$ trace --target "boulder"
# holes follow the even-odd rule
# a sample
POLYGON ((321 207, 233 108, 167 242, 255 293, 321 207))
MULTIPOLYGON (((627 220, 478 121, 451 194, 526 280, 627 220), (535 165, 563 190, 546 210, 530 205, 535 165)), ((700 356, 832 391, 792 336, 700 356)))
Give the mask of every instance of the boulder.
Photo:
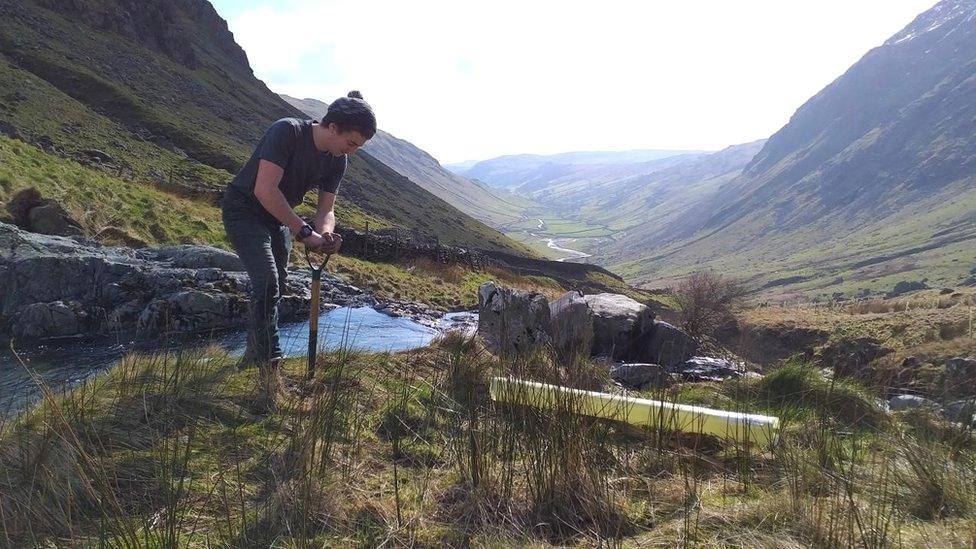
POLYGON ((887 404, 889 411, 904 411, 919 408, 937 408, 937 406, 933 401, 917 395, 896 395, 888 400, 887 404))
POLYGON ((174 267, 195 269, 212 268, 220 269, 224 271, 245 271, 244 267, 238 256, 231 252, 210 246, 198 245, 178 245, 149 249, 140 251, 137 255, 153 260, 167 262, 174 267))
POLYGON ((108 154, 103 151, 96 149, 86 149, 81 151, 81 154, 92 160, 102 163, 115 163, 115 158, 108 154))
POLYGON ((592 313, 581 292, 571 290, 550 304, 550 323, 547 330, 558 358, 564 359, 577 355, 590 356, 593 343, 593 332, 594 322, 592 313))
POLYGON ((498 286, 491 282, 485 282, 479 289, 479 320, 478 333, 485 341, 489 349, 499 354, 507 356, 520 355, 528 355, 541 348, 550 341, 547 331, 550 319, 550 309, 546 298, 542 294, 498 286))
POLYGON ((930 287, 925 282, 919 281, 900 281, 894 286, 893 290, 887 293, 887 298, 895 297, 915 291, 927 289, 930 287))
POLYGON ((649 329, 637 339, 634 358, 643 362, 649 362, 661 364, 667 367, 675 367, 687 361, 697 353, 699 345, 695 339, 671 324, 661 321, 653 321, 649 329))
POLYGON ((922 363, 920 359, 914 356, 909 356, 904 359, 901 363, 901 367, 902 369, 914 371, 922 367, 922 363))
POLYGON ((666 368, 669 373, 677 374, 684 381, 698 382, 703 381, 723 381, 730 378, 742 377, 746 372, 744 364, 731 362, 727 359, 695 356, 680 364, 666 368))
POLYGON ((24 229, 29 229, 29 214, 31 209, 41 204, 43 200, 39 191, 32 187, 17 191, 5 206, 15 224, 24 229))
POLYGON ((666 373, 664 368, 660 365, 647 363, 621 363, 610 366, 610 377, 615 381, 624 387, 636 389, 644 389, 665 386, 669 378, 666 373))
POLYGON ((62 300, 46 303, 34 303, 23 308, 14 318, 12 325, 12 332, 14 336, 28 339, 75 335, 81 331, 82 327, 78 314, 62 300))
POLYGON ((17 192, 5 206, 15 224, 22 228, 36 233, 63 236, 77 236, 85 234, 79 223, 71 217, 63 207, 52 199, 44 199, 36 188, 30 187, 17 192))
POLYGON ((944 406, 942 410, 943 415, 949 420, 967 425, 976 426, 976 398, 969 398, 955 401, 944 406))
POLYGON ((78 222, 72 218, 62 206, 54 201, 49 200, 31 209, 28 216, 29 230, 36 233, 61 236, 80 236, 84 234, 84 230, 78 222))
MULTIPOLYGON (((582 298, 589 307, 593 316, 593 336, 592 355, 597 356, 607 356, 620 360, 632 359, 634 345, 654 325, 654 313, 646 306, 624 295, 607 293, 587 295, 582 298)), ((657 362, 654 360, 637 359, 643 362, 657 362)))

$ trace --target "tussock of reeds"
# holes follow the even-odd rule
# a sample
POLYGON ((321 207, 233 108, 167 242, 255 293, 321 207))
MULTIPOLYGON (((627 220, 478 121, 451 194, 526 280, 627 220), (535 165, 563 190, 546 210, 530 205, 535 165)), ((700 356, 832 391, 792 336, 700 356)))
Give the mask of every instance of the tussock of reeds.
POLYGON ((677 434, 662 428, 640 429, 577 415, 578 404, 569 396, 550 409, 492 402, 487 389, 491 376, 506 375, 575 387, 608 387, 605 369, 582 356, 559 356, 547 349, 501 360, 476 340, 452 333, 423 349, 397 354, 365 354, 346 349, 322 351, 314 380, 305 381, 301 358, 286 365, 274 409, 256 410, 251 399, 262 382, 258 370, 237 371, 233 359, 215 350, 128 357, 109 373, 65 394, 46 392, 43 402, 0 427, 0 545, 192 546, 235 547, 603 545, 737 547, 886 547, 929 539, 971 544, 976 508, 973 431, 925 410, 886 415, 877 404, 879 394, 848 380, 833 380, 802 361, 791 362, 763 378, 717 384, 679 385, 648 391, 643 396, 713 405, 782 417, 783 431, 779 444, 770 450, 737 447, 721 440, 677 434))

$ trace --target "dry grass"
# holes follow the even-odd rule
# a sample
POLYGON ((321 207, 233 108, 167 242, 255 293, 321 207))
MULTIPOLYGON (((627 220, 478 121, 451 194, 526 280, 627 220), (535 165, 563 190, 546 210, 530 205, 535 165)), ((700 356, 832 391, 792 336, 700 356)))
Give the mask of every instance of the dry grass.
POLYGON ((916 297, 891 300, 877 300, 855 303, 782 305, 755 306, 742 311, 738 314, 740 326, 756 329, 781 327, 786 328, 799 327, 852 337, 870 337, 892 349, 902 349, 961 338, 976 339, 976 291, 966 289, 960 291, 958 296, 941 296, 936 292, 924 293, 916 297))
POLYGON ((597 379, 588 360, 553 361, 547 352, 502 363, 477 341, 454 334, 423 349, 393 355, 322 352, 315 381, 303 385, 301 360, 288 364, 276 409, 256 414, 251 401, 260 380, 257 371, 238 371, 220 353, 128 358, 122 366, 88 386, 62 396, 52 396, 0 432, 0 541, 9 546, 37 545, 313 547, 343 545, 384 546, 623 546, 778 547, 899 546, 921 538, 971 544, 976 506, 973 434, 932 416, 881 416, 870 391, 853 383, 828 380, 807 364, 796 363, 762 380, 674 388, 659 396, 682 400, 694 391, 714 391, 730 408, 778 414, 785 421, 781 443, 770 451, 756 451, 662 431, 638 431, 580 416, 571 398, 551 410, 493 403, 486 394, 489 376, 505 373, 572 386, 589 386, 597 379))

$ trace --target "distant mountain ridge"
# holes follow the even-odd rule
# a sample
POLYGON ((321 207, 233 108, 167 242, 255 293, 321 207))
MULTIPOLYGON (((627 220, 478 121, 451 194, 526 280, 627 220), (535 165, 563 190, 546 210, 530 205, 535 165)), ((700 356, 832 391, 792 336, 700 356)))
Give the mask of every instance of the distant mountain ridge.
POLYGON ((765 140, 758 140, 750 143, 735 145, 714 153, 695 157, 655 171, 615 182, 612 190, 582 206, 579 212, 585 217, 596 220, 622 232, 617 241, 627 241, 631 247, 653 247, 676 237, 673 230, 683 219, 700 217, 708 213, 701 211, 703 199, 718 190, 726 183, 737 177, 764 145, 765 140))
MULTIPOLYGON (((494 188, 517 190, 530 182, 534 191, 544 188, 549 181, 565 177, 575 172, 585 172, 587 177, 606 169, 617 170, 623 166, 636 166, 675 156, 703 154, 704 151, 658 150, 632 150, 628 151, 582 151, 545 155, 526 154, 518 155, 508 155, 480 161, 458 173, 468 178, 480 181, 494 188)), ((640 167, 629 170, 630 176, 640 172, 640 167)))

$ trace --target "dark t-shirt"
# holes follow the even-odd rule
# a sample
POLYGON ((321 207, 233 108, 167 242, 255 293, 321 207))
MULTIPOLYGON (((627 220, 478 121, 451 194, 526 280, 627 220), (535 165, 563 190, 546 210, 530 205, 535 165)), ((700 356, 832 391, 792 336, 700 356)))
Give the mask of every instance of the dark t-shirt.
POLYGON ((346 155, 337 157, 327 152, 322 152, 315 148, 312 132, 313 121, 293 118, 284 118, 273 123, 260 140, 252 156, 228 186, 227 198, 238 204, 242 202, 261 212, 269 219, 275 220, 263 207, 253 194, 260 160, 264 159, 281 167, 284 171, 279 187, 290 206, 295 207, 300 204, 305 194, 314 187, 320 192, 337 193, 346 167, 346 155))

